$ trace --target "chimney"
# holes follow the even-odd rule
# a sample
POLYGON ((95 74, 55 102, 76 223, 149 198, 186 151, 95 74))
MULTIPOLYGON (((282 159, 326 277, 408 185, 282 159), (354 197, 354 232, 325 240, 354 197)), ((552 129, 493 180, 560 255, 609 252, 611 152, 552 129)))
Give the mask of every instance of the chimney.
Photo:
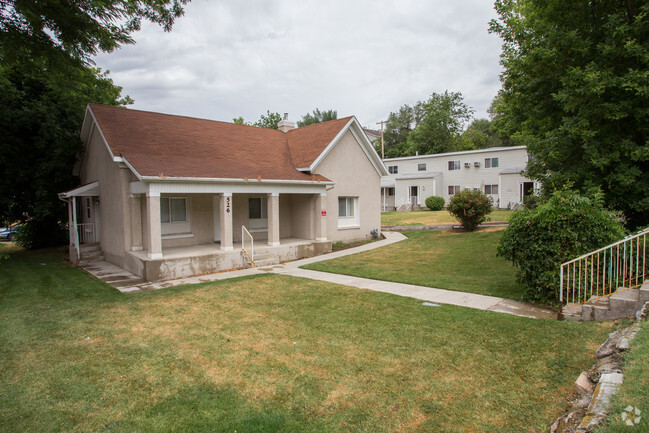
POLYGON ((282 132, 286 133, 291 130, 296 129, 296 125, 295 122, 292 122, 288 120, 288 113, 284 113, 284 118, 278 124, 278 130, 282 131, 282 132))

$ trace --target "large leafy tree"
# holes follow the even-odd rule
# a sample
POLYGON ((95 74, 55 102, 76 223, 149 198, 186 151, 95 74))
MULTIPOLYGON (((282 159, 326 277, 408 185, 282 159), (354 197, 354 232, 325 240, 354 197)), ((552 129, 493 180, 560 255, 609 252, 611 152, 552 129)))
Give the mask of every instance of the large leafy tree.
POLYGON ((407 143, 410 153, 429 154, 443 153, 454 150, 454 146, 466 123, 471 120, 473 112, 463 101, 462 93, 445 91, 443 94, 433 93, 427 101, 420 103, 421 114, 421 120, 416 129, 408 135, 407 143))
POLYGON ((497 0, 495 6, 500 18, 491 22, 491 30, 503 38, 502 62, 504 69, 499 103, 496 107, 499 129, 512 133, 516 144, 526 144, 532 157, 528 165, 528 175, 543 182, 546 191, 571 182, 579 189, 600 187, 608 205, 622 211, 633 227, 649 224, 649 2, 637 0, 594 0, 587 3, 555 0, 497 0))
POLYGON ((121 98, 121 88, 91 63, 90 56, 100 50, 111 51, 123 44, 133 43, 131 33, 139 28, 142 18, 158 23, 168 30, 176 17, 182 14, 181 6, 186 0, 167 1, 111 0, 101 2, 80 1, 0 0, 0 137, 0 173, 0 220, 29 220, 31 239, 27 240, 27 245, 38 246, 51 243, 59 221, 67 219, 64 204, 59 201, 56 194, 76 185, 71 171, 82 148, 78 133, 87 103, 94 102, 116 105, 132 102, 129 97, 121 98))
POLYGON ((323 122, 337 119, 337 110, 330 110, 320 111, 317 107, 312 113, 308 113, 303 116, 301 120, 297 122, 297 126, 301 127, 323 122))
MULTIPOLYGON (((384 138, 385 157, 389 158, 394 157, 406 156, 410 154, 407 144, 407 140, 409 135, 417 126, 421 121, 421 102, 414 106, 404 105, 396 112, 391 112, 386 122, 383 136, 384 138)), ((377 151, 380 152, 380 143, 379 141, 377 151)))

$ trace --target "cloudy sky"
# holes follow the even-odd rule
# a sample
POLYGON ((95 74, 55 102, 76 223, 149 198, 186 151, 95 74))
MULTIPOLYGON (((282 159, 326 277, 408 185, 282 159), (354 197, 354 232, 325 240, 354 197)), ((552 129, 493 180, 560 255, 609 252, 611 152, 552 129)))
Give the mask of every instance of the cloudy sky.
POLYGON ((498 36, 488 34, 488 21, 496 17, 491 0, 402 0, 396 1, 370 0, 244 0, 238 1, 192 0, 169 34, 157 26, 147 23, 134 36, 137 44, 95 57, 97 66, 111 71, 111 77, 136 101, 132 108, 227 121, 239 116, 253 122, 267 111, 289 114, 290 119, 296 121, 315 108, 337 110, 339 117, 355 115, 363 125, 378 129, 376 123, 403 105, 427 99, 432 92, 461 91, 466 103, 475 109, 475 117, 487 117, 486 110, 499 88, 499 66, 500 42, 498 36))

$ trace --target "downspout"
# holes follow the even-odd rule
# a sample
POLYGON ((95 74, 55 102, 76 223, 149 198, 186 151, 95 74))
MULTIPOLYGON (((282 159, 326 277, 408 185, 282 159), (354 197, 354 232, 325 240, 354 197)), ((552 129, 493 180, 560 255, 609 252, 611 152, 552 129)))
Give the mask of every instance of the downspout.
POLYGON ((76 197, 72 196, 74 197, 71 197, 72 205, 73 223, 74 239, 75 248, 77 253, 77 259, 80 260, 80 249, 78 236, 77 221, 76 201, 76 197))

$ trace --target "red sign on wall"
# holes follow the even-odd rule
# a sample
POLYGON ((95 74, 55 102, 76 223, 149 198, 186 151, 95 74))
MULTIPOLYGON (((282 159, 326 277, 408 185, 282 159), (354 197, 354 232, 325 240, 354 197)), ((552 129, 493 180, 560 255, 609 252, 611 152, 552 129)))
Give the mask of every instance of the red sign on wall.
POLYGON ((326 210, 321 210, 321 216, 326 216, 326 210))

